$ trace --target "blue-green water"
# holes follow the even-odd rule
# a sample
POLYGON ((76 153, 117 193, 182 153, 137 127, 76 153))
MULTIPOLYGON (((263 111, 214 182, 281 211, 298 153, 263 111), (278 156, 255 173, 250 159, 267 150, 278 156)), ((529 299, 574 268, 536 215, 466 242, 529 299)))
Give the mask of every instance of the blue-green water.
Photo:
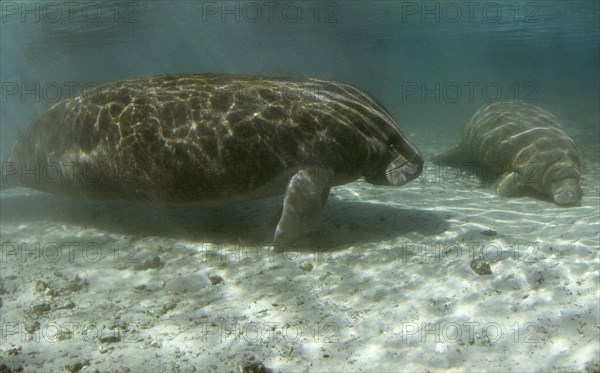
POLYGON ((384 103, 405 129, 432 135, 441 129, 459 129, 483 101, 498 98, 518 98, 538 102, 568 122, 597 134, 599 91, 600 4, 596 1, 521 1, 493 2, 373 1, 217 2, 185 1, 105 2, 84 3, 3 2, 1 44, 2 117, 2 155, 30 119, 54 102, 92 84, 137 76, 182 72, 228 72, 277 75, 306 75, 347 81, 367 89, 384 103))

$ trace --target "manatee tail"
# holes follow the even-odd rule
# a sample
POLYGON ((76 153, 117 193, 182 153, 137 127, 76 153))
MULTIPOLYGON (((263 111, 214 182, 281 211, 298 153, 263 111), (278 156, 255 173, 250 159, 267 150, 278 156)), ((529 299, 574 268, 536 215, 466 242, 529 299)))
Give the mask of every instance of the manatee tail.
POLYGON ((466 159, 465 155, 460 146, 457 146, 443 153, 436 155, 431 158, 431 162, 443 165, 445 165, 462 161, 466 159))

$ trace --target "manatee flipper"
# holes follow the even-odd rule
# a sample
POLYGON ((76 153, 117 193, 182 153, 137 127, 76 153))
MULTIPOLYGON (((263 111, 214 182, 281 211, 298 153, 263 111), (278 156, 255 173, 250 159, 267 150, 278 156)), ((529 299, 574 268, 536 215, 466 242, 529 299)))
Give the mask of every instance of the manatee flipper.
POLYGON ((506 197, 514 196, 524 187, 523 179, 518 173, 513 171, 505 173, 496 181, 495 185, 497 194, 506 197))
POLYGON ((322 189, 322 194, 321 199, 322 205, 320 206, 324 207, 327 201, 330 194, 330 189, 329 187, 322 189))
MULTIPOLYGON (((278 224, 281 218, 283 210, 283 206, 280 206, 278 210, 271 220, 270 226, 275 228, 278 224)), ((324 207, 328 199, 330 192, 331 188, 327 187, 322 190, 321 201, 321 207, 324 207)))
POLYGON ((327 181, 332 172, 327 170, 319 169, 305 169, 299 171, 290 179, 285 193, 281 217, 277 226, 274 239, 277 244, 283 244, 292 241, 313 230, 317 227, 321 219, 322 208, 326 201, 329 194, 329 187, 327 187, 327 181))

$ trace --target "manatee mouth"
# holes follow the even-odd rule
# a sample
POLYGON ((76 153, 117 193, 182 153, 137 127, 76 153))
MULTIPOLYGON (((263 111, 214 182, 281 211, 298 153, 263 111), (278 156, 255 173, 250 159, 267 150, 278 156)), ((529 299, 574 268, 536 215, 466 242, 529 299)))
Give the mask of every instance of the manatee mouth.
POLYGON ((422 162, 418 156, 413 157, 410 161, 406 159, 400 155, 388 165, 385 171, 385 177, 392 185, 396 185, 398 186, 403 185, 419 176, 422 171, 422 162), (418 160, 415 162, 414 158, 418 160))
POLYGON ((580 171, 573 167, 559 163, 555 163, 544 175, 543 180, 549 191, 549 194, 557 205, 574 205, 580 201, 583 193, 580 184, 580 171))

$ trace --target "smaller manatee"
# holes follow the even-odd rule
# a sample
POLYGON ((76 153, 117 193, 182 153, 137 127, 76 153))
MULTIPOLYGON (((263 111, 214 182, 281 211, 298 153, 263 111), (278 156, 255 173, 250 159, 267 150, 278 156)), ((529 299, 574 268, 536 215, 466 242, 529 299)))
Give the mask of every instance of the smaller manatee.
POLYGON ((476 112, 466 126, 460 145, 443 154, 434 157, 432 161, 444 164, 455 161, 477 162, 483 167, 500 168, 500 174, 495 183, 497 194, 504 196, 513 196, 525 189, 529 188, 549 196, 558 205, 575 205, 582 199, 582 191, 580 185, 581 174, 580 159, 575 143, 565 132, 554 115, 537 106, 520 101, 500 101, 485 105, 476 112))

